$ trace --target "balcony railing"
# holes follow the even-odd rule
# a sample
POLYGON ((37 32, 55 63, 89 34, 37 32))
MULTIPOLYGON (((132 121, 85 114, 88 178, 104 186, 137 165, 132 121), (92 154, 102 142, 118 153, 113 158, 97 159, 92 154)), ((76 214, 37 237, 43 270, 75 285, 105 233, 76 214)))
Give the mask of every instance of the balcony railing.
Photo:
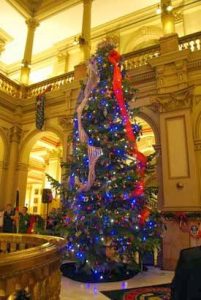
POLYGON ((52 91, 57 90, 70 83, 74 80, 74 73, 73 71, 48 79, 31 85, 27 88, 26 97, 29 98, 36 96, 39 94, 43 93, 46 89, 50 88, 51 90, 52 91))
POLYGON ((194 52, 198 50, 201 50, 201 32, 196 32, 198 33, 195 33, 179 38, 179 49, 181 50, 188 49, 192 52, 194 52))
POLYGON ((2 91, 11 96, 17 98, 15 97, 19 97, 20 93, 20 85, 19 85, 8 78, 2 74, 0 72, 0 91, 2 91))
MULTIPOLYGON (((6 77, 0 73, 0 90, 11 96, 20 98, 21 97, 26 98, 30 98, 35 97, 39 94, 45 91, 46 89, 51 88, 51 91, 57 90, 73 82, 74 80, 74 71, 67 73, 62 75, 56 76, 38 83, 33 84, 29 86, 24 89, 22 87, 6 77)), ((161 45, 157 44, 152 46, 129 53, 123 55, 123 59, 126 70, 138 69, 144 66, 148 65, 149 60, 155 57, 160 56, 160 46, 161 45)), ((201 49, 201 32, 198 32, 179 38, 179 49, 181 50, 188 49, 192 52, 194 52, 201 49)))
POLYGON ((158 57, 160 54, 160 48, 159 44, 157 45, 155 45, 142 49, 123 55, 124 65, 126 70, 130 70, 135 69, 148 64, 148 61, 154 57, 158 57))
POLYGON ((30 295, 30 299, 35 300, 56 300, 60 299, 60 283, 61 277, 59 268, 60 268, 62 253, 65 246, 65 240, 61 238, 35 235, 9 234, 0 234, 0 299, 14 299, 16 293, 20 291, 26 292, 30 295))

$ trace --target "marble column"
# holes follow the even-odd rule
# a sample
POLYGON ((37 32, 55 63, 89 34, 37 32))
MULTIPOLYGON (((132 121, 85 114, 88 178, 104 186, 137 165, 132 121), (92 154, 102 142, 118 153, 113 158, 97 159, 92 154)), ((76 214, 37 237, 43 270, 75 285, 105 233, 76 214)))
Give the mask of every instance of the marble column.
POLYGON ((22 59, 22 64, 20 78, 21 83, 25 84, 26 86, 29 82, 30 67, 31 63, 32 55, 34 36, 35 30, 37 26, 39 26, 37 19, 33 18, 31 18, 25 21, 28 27, 27 37, 26 42, 23 60, 22 59))
POLYGON ((174 18, 171 0, 161 0, 161 19, 164 35, 167 35, 175 33, 175 27, 174 18))
POLYGON ((80 39, 79 40, 81 49, 83 52, 83 57, 84 61, 88 59, 89 59, 90 55, 91 43, 91 11, 92 1, 94 0, 83 0, 83 11, 82 30, 82 34, 80 39))
POLYGON ((17 166, 17 184, 17 188, 19 191, 19 203, 20 207, 24 206, 25 204, 26 189, 27 185, 28 169, 28 164, 22 163, 18 163, 17 166))
POLYGON ((5 197, 7 204, 8 202, 14 204, 15 204, 16 188, 17 190, 16 181, 16 170, 18 157, 19 151, 19 145, 21 137, 22 131, 20 127, 16 126, 10 128, 10 150, 8 164, 7 176, 5 184, 5 197))

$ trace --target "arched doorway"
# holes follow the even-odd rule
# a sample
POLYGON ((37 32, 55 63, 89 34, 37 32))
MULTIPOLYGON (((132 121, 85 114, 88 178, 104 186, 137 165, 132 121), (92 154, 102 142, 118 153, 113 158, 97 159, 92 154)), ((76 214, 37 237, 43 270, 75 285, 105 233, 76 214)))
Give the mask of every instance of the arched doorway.
POLYGON ((46 132, 40 139, 35 142, 30 152, 29 159, 29 164, 27 179, 27 183, 25 201, 25 205, 29 207, 29 212, 33 214, 39 214, 45 216, 47 212, 47 204, 42 202, 42 196, 43 190, 48 188, 52 190, 53 201, 49 205, 49 209, 53 208, 51 207, 58 208, 60 205, 60 199, 59 197, 52 188, 50 182, 48 182, 47 176, 44 174, 47 174, 59 181, 61 181, 61 169, 60 164, 63 150, 60 139, 55 133, 50 132, 46 132))
POLYGON ((137 145, 140 152, 141 152, 147 156, 154 153, 155 151, 153 146, 155 145, 155 136, 153 130, 149 124, 143 119, 139 117, 135 117, 135 121, 142 126, 142 135, 139 141, 137 141, 137 145))
MULTIPOLYGON (((135 122, 140 125, 142 126, 142 135, 139 141, 137 141, 138 150, 144 154, 144 155, 148 156, 155 153, 154 145, 156 144, 156 140, 154 132, 152 128, 148 122, 143 119, 139 117, 135 117, 135 122)), ((156 174, 156 170, 154 170, 154 172, 146 176, 145 181, 146 186, 149 187, 158 187, 158 182, 156 174)), ((153 193, 151 198, 150 201, 150 206, 153 208, 157 208, 158 204, 157 201, 157 197, 158 196, 153 193)), ((156 167, 156 159, 154 158, 152 162, 156 167)))

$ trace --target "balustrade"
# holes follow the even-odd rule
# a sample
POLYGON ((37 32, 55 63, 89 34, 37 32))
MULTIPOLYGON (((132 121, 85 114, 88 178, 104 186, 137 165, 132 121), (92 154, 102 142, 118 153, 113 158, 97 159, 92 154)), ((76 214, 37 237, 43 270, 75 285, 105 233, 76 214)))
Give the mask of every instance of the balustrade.
POLYGON ((201 50, 201 32, 196 33, 192 34, 179 38, 179 49, 181 50, 188 49, 192 52, 194 52, 198 50, 201 50))
POLYGON ((65 240, 61 238, 37 235, 5 234, 1 233, 0 236, 0 299, 14 299, 16 293, 23 292, 27 292, 32 300, 56 300, 60 299, 60 286, 61 276, 59 268, 61 263, 62 253, 65 246, 65 240))
MULTIPOLYGON (((21 86, 6 77, 2 74, 0 74, 0 90, 11 96, 15 98, 33 98, 49 89, 53 91, 60 89, 73 82, 74 80, 74 72, 72 71, 43 81, 38 83, 33 84, 26 87, 21 86)), ((125 69, 127 70, 138 69, 144 66, 148 65, 149 60, 155 57, 160 56, 160 46, 161 45, 157 44, 152 46, 125 54, 122 56, 125 69)), ((189 49, 192 52, 194 52, 201 49, 201 32, 198 32, 179 38, 179 50, 189 49)), ((140 74, 136 76, 141 76, 140 74)), ((146 73, 146 70, 143 71, 146 73)))
POLYGON ((74 80, 74 72, 70 72, 59 76, 53 77, 49 79, 31 85, 26 89, 26 93, 25 97, 28 98, 34 97, 42 93, 48 89, 49 89, 52 91, 57 90, 70 83, 74 80))
POLYGON ((159 44, 158 45, 154 45, 147 48, 138 50, 124 55, 123 54, 124 66, 126 70, 130 70, 135 69, 148 64, 148 61, 154 57, 158 57, 160 55, 160 51, 159 44))
POLYGON ((13 81, 8 78, 2 74, 0 72, 0 91, 2 91, 11 96, 16 98, 19 97, 20 93, 20 86, 13 81))

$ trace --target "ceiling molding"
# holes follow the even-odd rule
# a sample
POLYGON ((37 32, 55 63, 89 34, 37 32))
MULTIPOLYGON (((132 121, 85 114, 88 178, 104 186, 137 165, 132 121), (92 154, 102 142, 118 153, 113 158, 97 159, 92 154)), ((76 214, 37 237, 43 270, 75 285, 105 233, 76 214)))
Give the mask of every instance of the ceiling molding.
POLYGON ((79 4, 82 3, 82 0, 65 0, 67 1, 60 0, 54 1, 56 0, 5 0, 9 3, 25 18, 34 17, 38 19, 38 21, 41 21, 65 9, 67 9, 71 8, 71 7, 79 4))

